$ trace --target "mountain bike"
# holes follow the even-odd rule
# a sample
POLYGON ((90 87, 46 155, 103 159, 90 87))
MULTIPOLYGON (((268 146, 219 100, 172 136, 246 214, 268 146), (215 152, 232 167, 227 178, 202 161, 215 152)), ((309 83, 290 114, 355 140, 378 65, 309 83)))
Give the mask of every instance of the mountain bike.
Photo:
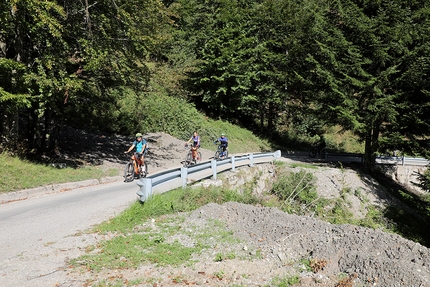
POLYGON ((187 167, 194 164, 200 163, 202 158, 201 152, 197 151, 198 152, 194 151, 195 155, 193 158, 193 149, 195 149, 197 148, 192 145, 190 145, 186 144, 185 147, 187 150, 189 147, 189 150, 186 155, 185 160, 183 164, 184 167, 187 167))
POLYGON ((142 178, 146 177, 148 173, 148 169, 146 159, 143 164, 142 166, 141 160, 137 157, 135 152, 131 158, 130 157, 130 162, 127 163, 124 170, 124 182, 130 182, 136 179, 142 178))
POLYGON ((324 147, 320 147, 322 146, 314 145, 316 146, 312 146, 309 151, 309 156, 312 158, 316 157, 318 154, 318 158, 322 157, 321 156, 325 158, 327 154, 327 149, 324 147))
POLYGON ((214 158, 215 160, 222 159, 220 160, 227 158, 228 156, 228 150, 223 151, 223 146, 220 144, 219 144, 216 152, 215 153, 214 158))

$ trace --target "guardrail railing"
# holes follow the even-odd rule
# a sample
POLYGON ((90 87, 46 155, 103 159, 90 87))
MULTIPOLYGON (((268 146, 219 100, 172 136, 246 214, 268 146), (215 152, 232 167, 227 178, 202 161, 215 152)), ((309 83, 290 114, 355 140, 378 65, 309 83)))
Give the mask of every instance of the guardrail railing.
POLYGON ((396 156, 377 156, 376 159, 377 163, 384 164, 393 164, 406 165, 410 165, 425 166, 430 164, 430 161, 424 158, 416 157, 396 156))
MULTIPOLYGON (((376 164, 386 164, 390 165, 394 164, 401 165, 407 165, 426 166, 430 164, 430 161, 424 158, 416 157, 399 156, 383 155, 378 155, 376 158, 376 164)), ((364 154, 352 153, 343 153, 327 152, 317 158, 328 161, 332 159, 341 158, 357 158, 362 164, 364 160, 364 154)))
POLYGON ((192 182, 211 177, 216 179, 219 172, 230 170, 234 171, 236 167, 247 165, 252 167, 254 164, 270 162, 281 157, 281 150, 274 151, 276 152, 265 153, 249 154, 241 156, 234 156, 221 160, 213 160, 185 167, 176 168, 158 173, 139 180, 137 184, 140 188, 137 194, 141 202, 145 202, 155 192, 165 192, 182 186, 184 189, 187 185, 188 181, 192 181, 192 182))

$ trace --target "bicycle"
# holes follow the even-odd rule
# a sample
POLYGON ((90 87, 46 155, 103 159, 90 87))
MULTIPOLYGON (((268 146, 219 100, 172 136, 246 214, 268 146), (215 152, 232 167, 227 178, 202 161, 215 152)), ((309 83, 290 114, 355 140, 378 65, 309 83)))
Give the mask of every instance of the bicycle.
MULTIPOLYGON (((134 155, 130 158, 130 162, 127 163, 125 168, 124 171, 124 182, 130 182, 134 180, 135 179, 143 178, 147 176, 148 172, 147 162, 145 160, 142 166, 142 164, 140 159, 136 157, 136 154, 132 154, 134 155)), ((143 156, 146 154, 142 155, 143 156)))
POLYGON ((189 151, 187 152, 183 166, 186 167, 187 167, 194 164, 200 163, 202 158, 201 152, 197 151, 197 153, 195 150, 195 157, 193 157, 193 149, 195 149, 197 148, 193 146, 195 145, 190 145, 186 144, 185 146, 186 150, 189 146, 189 151))
POLYGON ((228 156, 228 151, 226 148, 224 152, 223 150, 223 146, 220 144, 219 144, 216 152, 215 153, 214 158, 215 160, 222 159, 220 160, 227 158, 228 156))
POLYGON ((320 158, 322 154, 324 158, 326 157, 327 153, 327 149, 324 147, 323 147, 316 145, 317 146, 312 146, 309 151, 309 156, 312 158, 314 158, 317 154, 319 159, 320 158))

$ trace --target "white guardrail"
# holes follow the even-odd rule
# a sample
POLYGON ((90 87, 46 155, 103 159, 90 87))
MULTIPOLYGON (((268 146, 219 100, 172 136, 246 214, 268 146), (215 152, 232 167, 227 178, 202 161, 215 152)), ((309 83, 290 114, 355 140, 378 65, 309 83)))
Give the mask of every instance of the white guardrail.
POLYGON ((430 161, 424 158, 416 157, 396 156, 377 156, 376 159, 376 163, 383 164, 390 164, 407 165, 426 166, 430 164, 430 161))
POLYGON ((184 189, 190 181, 192 183, 199 180, 212 177, 213 179, 217 179, 217 173, 229 170, 234 171, 236 167, 247 165, 252 167, 254 164, 270 162, 281 157, 281 150, 274 151, 276 152, 265 153, 249 154, 241 156, 234 156, 221 160, 213 160, 185 167, 176 168, 145 177, 140 179, 137 184, 140 188, 137 194, 141 202, 145 202, 147 200, 155 193, 162 193, 182 186, 184 189))

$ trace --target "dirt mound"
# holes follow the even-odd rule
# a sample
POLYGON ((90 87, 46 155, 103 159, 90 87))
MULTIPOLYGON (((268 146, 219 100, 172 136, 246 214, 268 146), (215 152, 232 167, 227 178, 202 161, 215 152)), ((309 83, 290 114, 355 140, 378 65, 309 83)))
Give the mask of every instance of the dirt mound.
MULTIPOLYGON (((153 283, 143 283, 137 286, 291 286, 275 284, 273 280, 298 277, 300 282, 292 286, 327 287, 377 286, 397 286, 420 287, 430 286, 430 249, 394 234, 390 234, 377 230, 349 225, 333 225, 315 218, 287 214, 277 209, 230 202, 222 205, 210 203, 190 213, 167 216, 184 218, 177 233, 173 236, 165 234, 167 242, 178 242, 184 246, 192 247, 198 245, 208 246, 201 253, 195 254, 189 263, 179 267, 148 265, 143 265, 133 270, 121 270, 118 276, 130 282, 142 278, 153 283), (222 240, 218 234, 226 234, 226 229, 236 240, 222 240), (210 230, 212 236, 199 236, 200 232, 210 230), (198 235, 194 237, 189 234, 198 235)), ((153 235, 163 232, 152 219, 142 225, 140 229, 153 235)), ((112 270, 105 270, 98 274, 97 281, 112 277, 112 270)))
MULTIPOLYGON (((50 161, 63 162, 73 166, 86 165, 101 165, 106 168, 118 168, 120 172, 122 176, 122 170, 129 159, 129 155, 123 153, 133 144, 134 138, 120 135, 111 135, 99 133, 93 133, 69 127, 65 127, 62 131, 58 144, 58 152, 50 161)), ((180 167, 188 151, 185 147, 185 143, 188 139, 181 140, 162 132, 157 133, 147 133, 142 136, 146 139, 149 145, 149 151, 146 157, 150 174, 160 171, 176 167, 180 167)), ((202 160, 207 160, 214 156, 214 152, 207 149, 201 148, 202 160)))
MULTIPOLYGON (((251 206, 237 203, 227 203, 223 205, 209 204, 194 212, 190 216, 189 221, 217 219, 221 221, 250 247, 260 249, 265 257, 267 264, 271 265, 271 270, 281 269, 292 262, 296 262, 305 257, 312 257, 326 264, 319 273, 326 283, 336 283, 336 276, 341 273, 353 276, 355 283, 360 284, 378 286, 430 286, 430 249, 394 234, 388 234, 381 231, 349 225, 333 225, 314 218, 296 216, 287 214, 277 209, 251 206)), ((316 278, 315 274, 302 274, 303 277, 311 277, 316 278)), ((252 269, 247 272, 253 275, 252 269)))

